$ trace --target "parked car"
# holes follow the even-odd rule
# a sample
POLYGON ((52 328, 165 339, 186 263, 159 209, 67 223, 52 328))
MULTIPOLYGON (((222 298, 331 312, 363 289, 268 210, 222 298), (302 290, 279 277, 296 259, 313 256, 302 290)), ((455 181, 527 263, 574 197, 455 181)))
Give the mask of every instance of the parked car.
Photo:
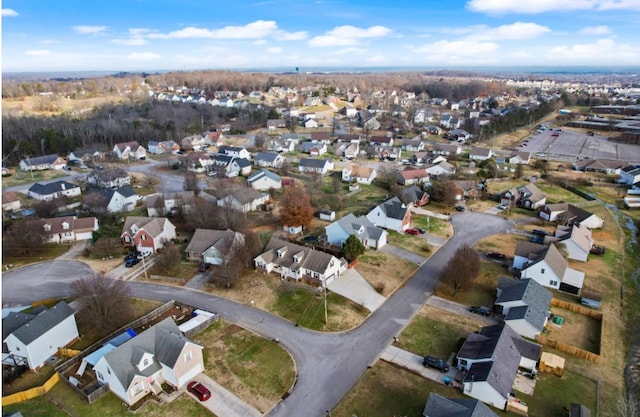
POLYGON ((482 306, 473 306, 469 308, 469 311, 475 314, 481 315, 484 316, 488 316, 490 313, 490 309, 486 307, 482 306))
POLYGON ((140 262, 140 259, 136 258, 129 258, 125 260, 125 267, 129 268, 134 266, 140 262))
POLYGON ((70 171, 72 170, 71 167, 70 167, 66 165, 62 167, 63 170, 70 171))
POLYGON ((460 205, 459 205, 455 207, 455 210, 460 212, 465 211, 465 207, 460 205))
POLYGON ((420 234, 424 234, 427 232, 424 229, 420 228, 415 228, 415 230, 417 230, 420 234))
POLYGON ((498 205, 497 208, 498 210, 502 210, 501 211, 506 209, 507 207, 506 205, 500 204, 502 205, 498 205))
POLYGON ((211 398, 211 393, 209 389, 199 382, 195 381, 191 381, 187 387, 188 391, 194 395, 201 401, 206 401, 211 398))
POLYGON ((413 235, 419 235, 420 233, 417 229, 413 228, 412 228, 405 230, 405 233, 413 235))
POLYGON ((486 255, 488 258, 502 260, 506 259, 506 255, 499 252, 488 252, 486 255))
POLYGON ((597 245, 593 245, 590 251, 591 254, 600 255, 604 255, 606 250, 606 248, 605 246, 597 245))
POLYGON ((202 262, 199 267, 199 271, 201 272, 205 272, 206 271, 210 268, 211 264, 206 262, 202 262))
POLYGON ((449 366, 446 362, 441 359, 431 356, 425 356, 423 359, 423 365, 424 367, 428 367, 436 369, 443 373, 449 371, 449 366))
POLYGON ((537 229, 532 230, 532 232, 535 235, 545 236, 550 235, 550 233, 543 230, 537 229))

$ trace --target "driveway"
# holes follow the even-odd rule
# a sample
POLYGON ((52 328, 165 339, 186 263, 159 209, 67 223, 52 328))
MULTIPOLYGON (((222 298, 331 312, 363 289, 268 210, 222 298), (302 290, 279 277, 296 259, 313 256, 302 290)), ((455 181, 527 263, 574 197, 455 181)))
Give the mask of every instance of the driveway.
POLYGON ((417 207, 411 207, 410 209, 411 213, 420 215, 424 215, 424 216, 437 218, 445 221, 449 221, 450 220, 450 216, 427 210, 423 208, 417 207))
POLYGON ((472 317, 489 325, 497 324, 500 321, 494 316, 483 316, 472 313, 468 310, 469 306, 441 298, 436 296, 433 296, 428 299, 426 304, 433 307, 450 312, 455 314, 464 316, 468 317, 472 317))
POLYGON ((356 303, 365 307, 370 311, 374 311, 382 305, 387 299, 376 292, 362 276, 354 268, 350 268, 337 279, 333 280, 328 286, 329 290, 351 300, 356 303))
POLYGON ((186 386, 184 389, 193 400, 198 402, 210 411, 217 416, 230 417, 258 417, 263 415, 260 412, 226 389, 217 383, 205 374, 201 373, 194 379, 207 387, 211 392, 211 397, 208 401, 201 402, 192 394, 187 391, 186 386))
POLYGON ((410 251, 388 244, 384 246, 379 250, 385 252, 409 261, 418 265, 422 265, 427 259, 410 251))
POLYGON ((381 354, 380 358, 386 362, 388 362, 409 370, 428 379, 430 379, 444 384, 444 378, 449 377, 451 381, 454 381, 457 373, 457 368, 454 367, 452 363, 449 363, 450 367, 448 372, 441 372, 435 369, 426 367, 422 364, 423 357, 412 353, 394 346, 390 346, 381 354))
POLYGON ((82 255, 85 249, 89 248, 90 244, 90 240, 84 240, 74 244, 68 251, 56 258, 56 260, 75 260, 75 258, 82 255))

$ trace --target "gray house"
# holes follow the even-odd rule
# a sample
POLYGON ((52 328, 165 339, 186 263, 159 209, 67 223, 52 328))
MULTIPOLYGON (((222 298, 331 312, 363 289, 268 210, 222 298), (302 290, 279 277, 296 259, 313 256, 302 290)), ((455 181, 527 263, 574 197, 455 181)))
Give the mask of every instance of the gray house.
POLYGON ((498 417, 493 411, 483 403, 477 399, 461 398, 446 398, 432 392, 429 396, 423 412, 423 417, 498 417))
POLYGON ((497 298, 495 304, 495 309, 504 316, 504 321, 508 325, 520 335, 528 338, 533 339, 543 330, 547 322, 549 315, 549 310, 552 294, 544 287, 532 279, 527 279, 517 280, 500 276, 497 289, 497 298))

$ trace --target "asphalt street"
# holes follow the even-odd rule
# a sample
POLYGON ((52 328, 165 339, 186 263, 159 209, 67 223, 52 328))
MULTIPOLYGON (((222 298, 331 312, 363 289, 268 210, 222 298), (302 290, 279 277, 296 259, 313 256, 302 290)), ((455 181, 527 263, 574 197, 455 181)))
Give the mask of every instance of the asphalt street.
MULTIPOLYGON (((358 328, 342 333, 321 333, 298 327, 288 321, 264 311, 198 291, 186 288, 138 282, 128 282, 134 297, 164 301, 174 300, 220 314, 221 318, 250 330, 281 345, 289 351, 296 364, 297 379, 287 398, 281 401, 266 415, 275 417, 298 416, 318 417, 327 415, 351 389, 419 311, 431 295, 438 284, 439 273, 458 247, 464 244, 472 245, 481 238, 511 229, 514 225, 500 217, 481 213, 468 212, 453 216, 452 221, 455 232, 454 236, 420 267, 414 276, 407 281, 406 285, 397 291, 358 328)), ((55 261, 50 263, 38 264, 3 274, 3 305, 14 305, 42 299, 69 295, 69 283, 90 269, 85 264, 73 261, 55 261)))

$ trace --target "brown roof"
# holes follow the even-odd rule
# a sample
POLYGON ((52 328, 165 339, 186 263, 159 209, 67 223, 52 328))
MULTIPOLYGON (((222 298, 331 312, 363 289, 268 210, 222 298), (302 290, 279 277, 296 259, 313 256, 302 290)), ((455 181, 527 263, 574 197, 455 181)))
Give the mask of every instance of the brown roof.
POLYGON ((288 268, 295 269, 304 268, 319 273, 324 274, 331 262, 340 262, 337 258, 327 253, 317 250, 315 250, 286 241, 275 238, 272 238, 267 247, 265 252, 260 255, 266 262, 284 266, 288 268), (284 256, 278 258, 277 253, 279 250, 284 251, 284 256), (294 262, 294 255, 299 255, 300 261, 294 262))
POLYGON ((128 145, 132 151, 136 151, 140 145, 139 145, 137 141, 132 141, 128 142, 125 142, 116 144, 116 146, 121 150, 119 151, 124 151, 127 147, 128 145))
POLYGON ((2 195, 2 201, 3 203, 7 203, 17 201, 19 200, 15 192, 9 191, 8 192, 4 192, 2 195))
POLYGON ((424 178, 429 176, 429 175, 425 169, 406 168, 405 170, 399 172, 399 175, 406 180, 413 179, 424 178))
POLYGON ((131 231, 131 227, 134 225, 141 229, 143 229, 153 237, 157 236, 162 232, 165 222, 168 222, 168 219, 164 217, 152 217, 134 216, 130 216, 126 218, 125 223, 123 227, 123 233, 131 231))
POLYGON ((202 253, 213 246, 221 252, 225 256, 227 256, 229 251, 233 249, 233 242, 236 238, 237 235, 242 236, 241 234, 230 230, 196 229, 185 251, 188 252, 202 253))
POLYGON ((97 221, 95 217, 90 217, 77 219, 72 216, 61 217, 42 219, 40 221, 43 226, 47 225, 51 228, 49 230, 45 229, 45 231, 53 234, 56 233, 61 233, 73 231, 79 232, 93 230, 94 226, 97 221), (65 222, 68 225, 66 229, 64 226, 65 222))
POLYGON ((527 258, 531 260, 537 260, 541 255, 547 248, 545 245, 540 244, 527 241, 517 241, 515 251, 515 255, 518 256, 527 258))
POLYGON ((369 178, 374 170, 374 169, 369 167, 358 165, 353 164, 351 165, 350 166, 351 172, 351 176, 354 177, 365 178, 369 178))

